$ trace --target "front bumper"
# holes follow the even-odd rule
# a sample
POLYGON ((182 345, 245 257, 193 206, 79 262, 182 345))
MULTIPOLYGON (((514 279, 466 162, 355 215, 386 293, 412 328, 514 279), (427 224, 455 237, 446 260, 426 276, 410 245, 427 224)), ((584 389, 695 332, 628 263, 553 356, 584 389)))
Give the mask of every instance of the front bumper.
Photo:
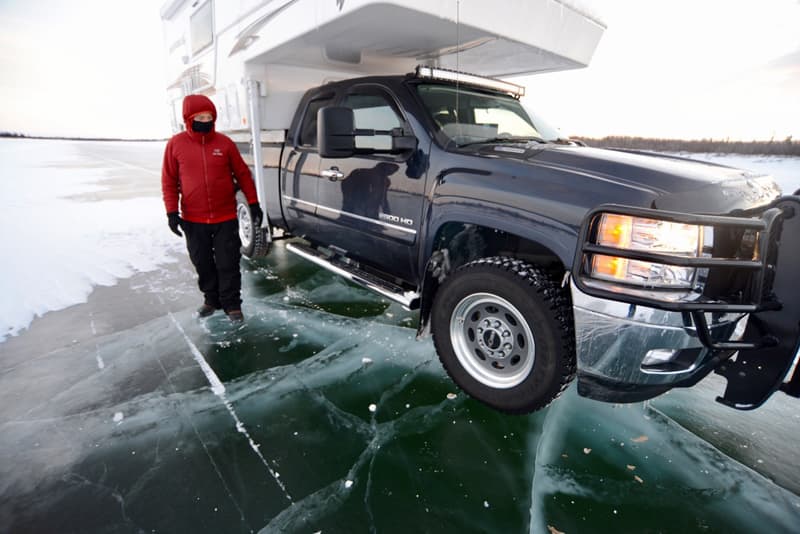
POLYGON ((800 397, 800 372, 796 371, 800 335, 800 197, 781 197, 762 210, 725 217, 687 214, 613 205, 601 206, 588 214, 582 226, 571 279, 576 328, 579 394, 610 402, 631 402, 654 397, 674 387, 690 387, 713 370, 729 380, 725 393, 716 400, 737 409, 752 409, 761 405, 777 390, 800 397), (601 213, 614 213, 712 227, 715 236, 725 236, 699 259, 600 246, 594 243, 598 218, 601 213), (651 290, 594 280, 589 269, 594 253, 671 265, 694 267, 704 270, 704 283, 686 291, 651 290), (756 246, 742 256, 739 245, 755 236, 756 246))
MULTIPOLYGON (((571 291, 574 313, 578 370, 578 388, 580 395, 608 402, 634 402, 652 398, 678 385, 692 385, 707 375, 720 361, 721 357, 731 357, 729 350, 723 353, 704 347, 697 334, 697 328, 690 313, 669 311, 590 296, 571 283, 571 291)), ((747 314, 715 314, 707 319, 712 340, 719 342, 735 341, 741 338, 749 318, 747 314)))

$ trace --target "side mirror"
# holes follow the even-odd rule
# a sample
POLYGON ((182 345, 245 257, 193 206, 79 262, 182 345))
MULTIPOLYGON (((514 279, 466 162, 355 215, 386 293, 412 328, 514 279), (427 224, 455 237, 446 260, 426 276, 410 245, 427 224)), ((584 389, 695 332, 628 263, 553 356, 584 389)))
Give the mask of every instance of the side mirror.
POLYGON ((353 109, 344 107, 323 107, 317 111, 317 137, 320 156, 324 158, 345 158, 353 156, 355 152, 354 117, 353 109))
POLYGON ((416 137, 412 135, 405 135, 402 128, 396 128, 391 131, 392 139, 392 146, 391 153, 398 154, 406 152, 411 152, 417 149, 418 141, 416 137))
POLYGON ((399 127, 388 130, 355 129, 355 122, 354 113, 352 108, 331 106, 320 108, 317 113, 317 139, 319 147, 319 155, 323 158, 347 158, 357 154, 361 155, 374 154, 397 154, 410 153, 417 149, 418 140, 415 136, 406 134, 403 128, 399 127), (390 138, 384 147, 356 147, 356 137, 376 137, 390 138))

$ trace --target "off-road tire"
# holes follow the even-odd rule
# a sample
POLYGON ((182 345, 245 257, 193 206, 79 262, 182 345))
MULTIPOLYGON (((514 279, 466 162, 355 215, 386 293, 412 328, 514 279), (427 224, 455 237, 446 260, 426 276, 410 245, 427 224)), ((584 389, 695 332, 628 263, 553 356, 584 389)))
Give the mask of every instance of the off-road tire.
POLYGON ((575 375, 575 345, 574 324, 570 296, 554 275, 521 261, 506 257, 491 257, 477 260, 462 266, 446 279, 436 295, 432 311, 431 324, 435 347, 445 369, 456 384, 471 396, 493 408, 509 414, 524 414, 544 408, 564 391, 575 375), (515 340, 503 345, 507 339, 515 340))
POLYGON ((242 191, 237 191, 236 195, 237 207, 237 217, 239 225, 239 234, 241 242, 241 252, 244 256, 252 259, 266 256, 270 249, 270 243, 265 229, 255 226, 251 212, 246 197, 242 191))

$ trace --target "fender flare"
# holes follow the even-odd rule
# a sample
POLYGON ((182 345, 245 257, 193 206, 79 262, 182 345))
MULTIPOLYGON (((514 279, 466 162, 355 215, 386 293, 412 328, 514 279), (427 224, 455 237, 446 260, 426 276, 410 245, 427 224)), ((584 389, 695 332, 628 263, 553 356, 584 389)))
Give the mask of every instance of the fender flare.
POLYGON ((520 239, 534 243, 552 252, 560 261, 568 272, 571 268, 577 244, 578 228, 543 216, 499 205, 473 202, 464 202, 464 199, 453 199, 454 202, 434 209, 428 223, 429 233, 427 234, 424 248, 426 261, 423 267, 420 289, 420 316, 417 333, 417 338, 425 338, 430 332, 429 318, 436 292, 453 267, 448 249, 437 249, 436 244, 441 231, 447 224, 473 225, 506 233, 520 239))

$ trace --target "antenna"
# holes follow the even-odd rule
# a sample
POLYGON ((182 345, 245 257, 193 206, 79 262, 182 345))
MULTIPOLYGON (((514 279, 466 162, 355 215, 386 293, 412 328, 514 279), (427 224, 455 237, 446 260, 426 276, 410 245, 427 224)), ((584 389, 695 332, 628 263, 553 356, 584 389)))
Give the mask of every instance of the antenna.
POLYGON ((459 95, 460 93, 460 17, 460 0, 456 0, 456 73, 456 104, 455 115, 459 138, 463 136, 463 134, 460 117, 459 95))

